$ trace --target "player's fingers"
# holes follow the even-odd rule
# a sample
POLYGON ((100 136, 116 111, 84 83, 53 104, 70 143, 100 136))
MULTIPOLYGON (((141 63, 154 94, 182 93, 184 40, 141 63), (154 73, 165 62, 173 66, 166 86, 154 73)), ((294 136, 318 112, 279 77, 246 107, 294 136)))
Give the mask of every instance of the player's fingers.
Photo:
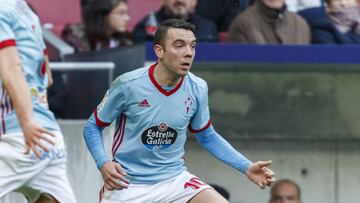
POLYGON ((111 173, 111 179, 115 180, 119 180, 125 183, 125 184, 129 184, 129 182, 125 177, 120 174, 116 172, 117 173, 111 173))
POLYGON ((121 175, 126 176, 126 172, 125 171, 121 166, 119 163, 115 162, 115 167, 116 169, 121 175))
POLYGON ((266 167, 263 167, 264 172, 267 172, 275 175, 275 173, 270 169, 266 167))
POLYGON ((272 162, 273 161, 269 160, 267 161, 258 161, 257 163, 261 168, 270 166, 272 162))
POLYGON ((272 184, 270 183, 265 179, 263 179, 262 182, 264 186, 264 188, 267 186, 269 186, 272 184), (269 185, 269 184, 270 184, 270 185, 269 185))
POLYGON ((128 188, 128 184, 127 184, 124 182, 118 179, 110 178, 112 179, 109 179, 108 183, 115 189, 120 190, 126 188, 128 188))
POLYGON ((30 148, 28 144, 26 144, 25 149, 25 150, 24 154, 28 154, 30 152, 30 148))
POLYGON ((119 180, 120 180, 126 184, 128 185, 129 184, 129 180, 127 179, 123 176, 124 177, 119 178, 119 180))
POLYGON ((37 158, 40 158, 41 156, 41 152, 40 154, 39 150, 36 149, 36 145, 33 145, 33 147, 31 149, 34 153, 37 158))
POLYGON ((122 175, 118 177, 116 177, 127 184, 129 184, 129 180, 128 179, 127 180, 125 176, 127 175, 125 171, 121 166, 119 163, 115 163, 115 169, 118 170, 116 171, 122 175))
POLYGON ((40 158, 41 157, 41 153, 37 150, 36 146, 38 145, 39 139, 38 135, 36 134, 34 134, 31 138, 29 142, 28 143, 29 148, 32 152, 33 150, 33 152, 37 158, 40 158))
POLYGON ((45 133, 42 134, 39 136, 40 138, 41 139, 52 145, 55 145, 54 141, 51 140, 47 135, 48 134, 43 134, 45 133))
POLYGON ((114 170, 109 171, 109 173, 112 179, 113 178, 118 179, 123 177, 123 175, 121 175, 116 169, 112 169, 114 170))
POLYGON ((262 189, 266 188, 265 187, 262 181, 259 181, 258 186, 262 189))
POLYGON ((276 178, 272 177, 274 178, 269 178, 268 177, 267 182, 272 183, 274 183, 276 180, 276 178))
POLYGON ((274 177, 275 177, 275 173, 273 171, 269 170, 267 170, 264 174, 265 176, 269 178, 274 177))
POLYGON ((45 145, 45 144, 40 141, 42 140, 38 140, 36 144, 41 148, 47 152, 49 152, 49 147, 45 145))
POLYGON ((113 191, 114 189, 110 184, 106 183, 105 184, 105 188, 110 191, 113 191))
POLYGON ((117 182, 117 186, 119 186, 118 190, 119 189, 127 189, 129 185, 130 184, 119 179, 117 179, 116 182, 117 182))
POLYGON ((55 137, 55 134, 48 130, 44 128, 41 128, 41 132, 49 135, 53 137, 55 137))

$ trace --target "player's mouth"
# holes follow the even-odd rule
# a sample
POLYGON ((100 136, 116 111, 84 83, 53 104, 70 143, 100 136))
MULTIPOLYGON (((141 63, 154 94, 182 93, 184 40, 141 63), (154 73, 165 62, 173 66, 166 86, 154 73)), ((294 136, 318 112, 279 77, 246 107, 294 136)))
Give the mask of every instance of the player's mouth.
POLYGON ((189 71, 190 67, 190 63, 188 63, 184 62, 186 63, 181 63, 181 67, 180 67, 182 71, 189 71))
POLYGON ((181 63, 181 66, 186 67, 190 67, 190 63, 184 62, 186 63, 181 63))

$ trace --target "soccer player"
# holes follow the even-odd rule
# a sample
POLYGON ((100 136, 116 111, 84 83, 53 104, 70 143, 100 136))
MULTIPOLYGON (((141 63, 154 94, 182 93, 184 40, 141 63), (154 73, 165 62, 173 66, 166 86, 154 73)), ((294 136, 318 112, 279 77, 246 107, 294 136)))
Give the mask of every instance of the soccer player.
POLYGON ((46 89, 51 78, 41 29, 38 17, 33 13, 24 0, 0 0, 0 93, 1 97, 0 102, 0 190, 0 198, 13 191, 22 192, 29 202, 43 203, 47 202, 76 203, 75 199, 67 178, 66 169, 66 153, 62 134, 53 114, 49 111, 47 102, 46 89))
POLYGON ((104 187, 100 193, 101 203, 113 203, 117 202, 126 203, 186 203, 222 203, 229 202, 208 185, 192 174, 188 172, 184 164, 184 146, 186 139, 186 128, 195 134, 200 145, 217 158, 245 174, 249 179, 262 188, 269 186, 275 180, 274 173, 268 168, 272 161, 261 161, 253 163, 247 159, 238 152, 214 130, 211 124, 208 103, 207 85, 205 81, 189 72, 194 58, 196 42, 193 25, 184 21, 175 19, 170 19, 161 23, 156 32, 154 40, 154 50, 158 59, 156 64, 126 73, 117 78, 106 93, 104 98, 86 124, 84 131, 84 137, 88 147, 104 180, 104 187), (102 138, 102 130, 116 119, 116 128, 112 148, 113 161, 105 153, 102 138))

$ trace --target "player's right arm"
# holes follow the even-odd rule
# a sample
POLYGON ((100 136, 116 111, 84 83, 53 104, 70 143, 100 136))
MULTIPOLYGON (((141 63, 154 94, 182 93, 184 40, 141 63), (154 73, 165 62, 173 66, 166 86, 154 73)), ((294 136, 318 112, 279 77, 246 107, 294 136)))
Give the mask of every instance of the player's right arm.
POLYGON ((95 161, 96 164, 102 175, 104 182, 105 188, 109 190, 118 190, 123 189, 128 187, 129 181, 125 178, 126 174, 124 170, 119 163, 110 160, 110 159, 106 153, 102 137, 102 130, 106 127, 121 114, 126 100, 120 78, 113 82, 110 88, 106 93, 103 99, 89 119, 85 126, 83 133, 85 141, 90 152, 95 161))
POLYGON ((96 119, 94 113, 89 119, 85 126, 83 134, 88 148, 91 154, 94 159, 96 164, 102 175, 104 182, 105 188, 109 190, 120 190, 128 187, 129 181, 125 178, 126 174, 122 167, 121 167, 119 163, 111 161, 107 155, 105 151, 104 145, 102 137, 102 131, 105 127, 99 127, 96 123, 96 119))

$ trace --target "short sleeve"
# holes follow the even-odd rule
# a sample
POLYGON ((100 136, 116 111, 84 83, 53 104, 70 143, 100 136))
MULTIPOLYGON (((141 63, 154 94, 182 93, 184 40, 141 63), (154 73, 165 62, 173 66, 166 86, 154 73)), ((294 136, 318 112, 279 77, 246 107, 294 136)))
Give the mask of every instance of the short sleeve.
POLYGON ((100 104, 97 107, 94 113, 96 121, 97 126, 101 127, 105 127, 111 124, 113 120, 115 120, 123 111, 126 102, 124 90, 124 84, 119 80, 115 80, 107 92, 106 92, 104 97, 100 104))
POLYGON ((15 36, 11 27, 14 22, 15 21, 11 19, 11 15, 7 12, 3 10, 1 10, 0 13, 0 49, 3 48, 10 46, 14 46, 16 45, 15 40, 15 36))
POLYGON ((198 95, 199 95, 198 100, 198 108, 196 112, 192 118, 190 124, 189 128, 190 132, 194 133, 198 133, 201 132, 206 129, 211 125, 209 109, 208 104, 208 89, 206 84, 205 87, 206 88, 202 88, 198 95))

